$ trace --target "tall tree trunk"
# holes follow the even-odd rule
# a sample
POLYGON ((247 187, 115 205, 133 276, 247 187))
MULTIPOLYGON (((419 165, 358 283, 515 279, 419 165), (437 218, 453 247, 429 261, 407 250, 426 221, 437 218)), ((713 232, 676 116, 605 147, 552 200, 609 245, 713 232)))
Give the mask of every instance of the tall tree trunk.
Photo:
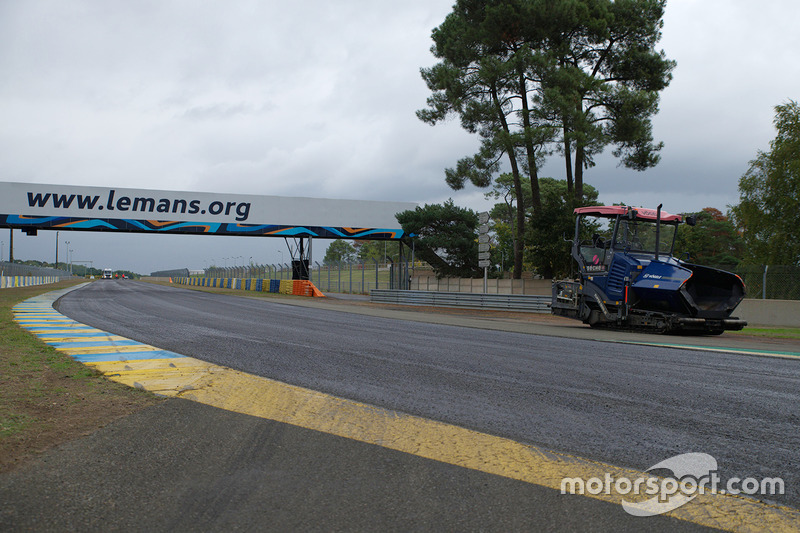
POLYGON ((580 143, 576 146, 575 157, 575 163, 574 167, 575 171, 575 191, 574 197, 576 202, 576 206, 582 202, 583 196, 583 180, 584 158, 584 148, 580 143))
POLYGON ((516 159, 512 150, 509 155, 510 162, 512 167, 512 174, 514 177, 514 187, 518 199, 517 203, 514 245, 514 264, 513 279, 521 279, 523 267, 523 241, 524 233, 525 211, 520 175, 516 159))
POLYGON ((525 214, 525 206, 520 173, 515 151, 515 145, 511 142, 510 129, 508 123, 498 96, 496 87, 492 87, 491 91, 494 104, 503 130, 506 134, 506 143, 505 150, 508 156, 511 168, 517 202, 514 249, 514 264, 513 279, 521 279, 523 264, 523 245, 525 214))
MULTIPOLYGON (((566 125, 563 130, 564 138, 563 140, 565 159, 567 186, 568 194, 573 193, 573 174, 572 163, 571 144, 569 140, 566 125)), ((566 123, 566 120, 563 121, 566 123)))
POLYGON ((538 169, 535 165, 530 167, 530 178, 532 189, 535 187, 537 202, 534 206, 533 211, 533 216, 538 217, 541 212, 541 198, 538 180, 538 169))
POLYGON ((525 133, 525 145, 530 175, 532 198, 532 209, 534 217, 538 217, 541 211, 541 198, 538 180, 538 167, 536 161, 536 151, 531 134, 531 130, 530 113, 527 98, 527 85, 524 72, 519 72, 519 93, 521 97, 523 111, 523 125, 525 133))
POLYGON ((577 116, 581 126, 584 131, 584 137, 575 142, 575 205, 578 206, 583 202, 583 169, 587 166, 585 165, 586 153, 586 136, 588 133, 586 130, 586 114, 583 109, 583 94, 576 96, 576 108, 577 116))

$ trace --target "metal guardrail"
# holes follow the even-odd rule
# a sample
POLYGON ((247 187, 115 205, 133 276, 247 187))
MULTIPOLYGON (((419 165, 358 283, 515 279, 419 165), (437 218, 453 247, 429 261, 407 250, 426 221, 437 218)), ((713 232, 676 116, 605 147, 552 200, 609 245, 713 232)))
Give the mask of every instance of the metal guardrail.
POLYGON ((552 297, 546 296, 499 294, 465 293, 455 293, 428 291, 374 289, 370 291, 370 301, 377 303, 391 303, 405 305, 444 307, 455 307, 477 309, 487 309, 546 313, 550 313, 549 303, 552 297))

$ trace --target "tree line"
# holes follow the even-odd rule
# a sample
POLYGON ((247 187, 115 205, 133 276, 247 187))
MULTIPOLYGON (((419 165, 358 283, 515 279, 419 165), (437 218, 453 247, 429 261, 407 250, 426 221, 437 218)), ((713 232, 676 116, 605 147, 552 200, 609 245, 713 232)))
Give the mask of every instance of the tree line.
POLYGON ((419 119, 434 125, 456 115, 465 130, 480 137, 479 152, 462 158, 444 172, 447 184, 457 191, 469 182, 480 187, 490 187, 504 168, 508 191, 514 190, 511 225, 513 278, 521 277, 526 245, 541 246, 530 240, 550 223, 547 203, 555 194, 571 208, 588 203, 584 171, 594 166, 594 157, 610 145, 623 166, 642 171, 657 164, 662 144, 653 141, 651 117, 658 111, 659 92, 668 86, 675 63, 655 47, 661 36, 665 0, 458 0, 444 22, 432 31, 432 53, 440 62, 420 72, 431 92, 426 108, 416 112, 419 119), (563 196, 559 185, 542 182, 539 172, 546 159, 556 153, 563 159, 565 171, 563 196))
MULTIPOLYGON (((676 63, 655 48, 660 38, 666 0, 458 0, 441 25, 432 31, 432 53, 439 63, 420 72, 431 92, 425 108, 416 112, 419 119, 433 125, 457 116, 463 128, 481 139, 477 153, 463 157, 443 172, 446 183, 456 191, 470 184, 490 190, 485 197, 496 202, 491 211, 493 235, 492 264, 511 268, 516 279, 527 269, 546 277, 569 275, 571 268, 568 238, 572 235, 575 207, 597 204, 598 189, 586 183, 586 172, 594 166, 594 158, 609 147, 624 167, 642 171, 657 165, 662 144, 653 139, 652 118, 658 111, 659 93, 669 85, 676 63), (550 157, 563 159, 563 178, 540 177, 541 166, 550 157)), ((777 135, 767 152, 759 152, 739 184, 740 202, 725 213, 713 206, 699 213, 696 228, 679 227, 675 251, 704 264, 800 264, 800 111, 795 100, 775 107, 777 135)), ((428 205, 397 215, 404 230, 444 257, 449 266, 438 265, 438 275, 477 275, 477 213, 449 202, 428 205)))
MULTIPOLYGON (((726 214, 716 207, 707 207, 696 214, 697 226, 680 225, 676 234, 675 251, 678 257, 698 264, 735 267, 740 264, 755 265, 800 265, 800 104, 791 100, 775 107, 774 123, 777 134, 768 151, 759 151, 739 181, 739 203, 729 208, 726 214)), ((574 229, 573 198, 567 181, 545 177, 539 179, 541 204, 538 218, 528 207, 524 237, 524 268, 547 278, 569 275, 572 267, 568 241, 574 229)), ((439 275, 481 276, 483 271, 477 267, 477 212, 456 206, 451 200, 441 205, 427 205, 397 215, 404 230, 418 234, 423 244, 443 251, 447 259, 458 255, 457 267, 450 270, 442 269, 439 275), (456 247, 448 243, 462 243, 456 247), (464 246, 471 241, 472 247, 464 246)), ((493 230, 492 261, 494 271, 511 257, 516 237, 514 226, 517 198, 512 175, 501 174, 484 197, 496 202, 490 212, 493 230)), ((590 185, 584 184, 582 205, 597 205, 598 191, 590 185)), ((523 204, 530 206, 531 187, 522 186, 523 204)))

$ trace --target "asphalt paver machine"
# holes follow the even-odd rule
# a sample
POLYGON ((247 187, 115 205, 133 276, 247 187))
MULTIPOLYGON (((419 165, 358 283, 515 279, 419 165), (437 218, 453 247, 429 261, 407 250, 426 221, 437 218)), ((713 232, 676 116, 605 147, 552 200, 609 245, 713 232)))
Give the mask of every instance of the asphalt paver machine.
POLYGON ((553 281, 551 309, 553 314, 578 319, 591 326, 668 333, 720 334, 726 330, 741 330, 747 323, 731 315, 745 295, 745 285, 740 277, 732 273, 683 261, 673 256, 677 226, 683 223, 694 225, 694 218, 662 212, 660 205, 657 209, 646 209, 623 206, 594 206, 575 209, 577 217, 571 255, 578 265, 577 279, 553 281))

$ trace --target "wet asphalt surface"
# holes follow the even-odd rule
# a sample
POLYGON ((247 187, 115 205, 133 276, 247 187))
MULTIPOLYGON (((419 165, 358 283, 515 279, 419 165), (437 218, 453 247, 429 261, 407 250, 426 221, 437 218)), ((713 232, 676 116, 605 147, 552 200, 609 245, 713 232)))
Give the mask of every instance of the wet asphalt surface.
MULTIPOLYGON (((97 282, 64 296, 55 307, 71 318, 139 341, 262 376, 548 448, 640 470, 679 453, 704 452, 717 458, 720 477, 783 477, 787 493, 771 500, 800 508, 798 451, 800 443, 800 367, 797 361, 596 342, 395 320, 141 283, 97 282)), ((700 530, 699 526, 665 517, 634 518, 614 505, 457 467, 329 435, 181 400, 168 400, 50 452, 28 467, 0 477, 0 530, 232 530, 505 530, 657 531, 700 530)))
POLYGON ((800 364, 796 361, 539 336, 402 321, 280 304, 268 300, 240 298, 141 283, 94 283, 63 298, 56 305, 61 312, 82 322, 153 345, 265 377, 364 402, 622 466, 643 470, 678 453, 703 452, 716 457, 721 477, 783 477, 787 493, 774 501, 800 508, 800 364))
POLYGON ((0 531, 135 531, 139 532, 256 531, 400 531, 641 531, 645 525, 650 531, 677 532, 711 531, 694 524, 660 516, 643 519, 627 515, 620 506, 579 496, 563 495, 547 488, 442 463, 372 445, 174 398, 122 419, 86 437, 55 449, 28 467, 0 476, 0 531))

